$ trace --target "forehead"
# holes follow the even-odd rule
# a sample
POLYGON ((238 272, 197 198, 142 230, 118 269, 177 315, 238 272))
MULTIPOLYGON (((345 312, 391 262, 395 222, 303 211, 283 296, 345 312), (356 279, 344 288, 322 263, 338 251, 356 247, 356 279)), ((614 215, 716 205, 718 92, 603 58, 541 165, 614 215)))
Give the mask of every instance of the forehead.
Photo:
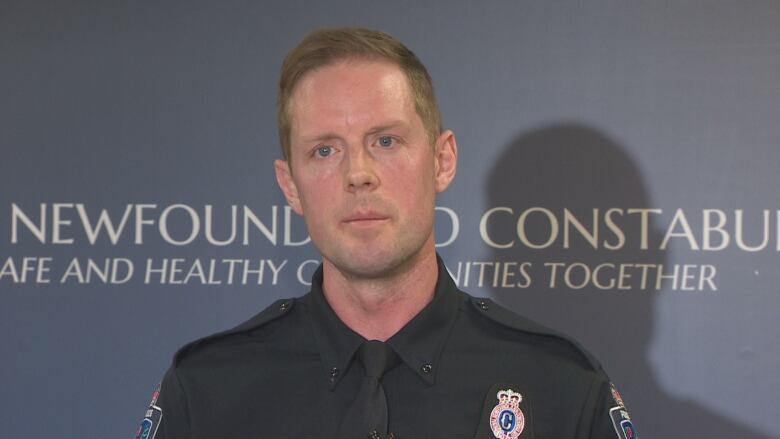
POLYGON ((349 133, 391 120, 406 122, 411 125, 419 121, 413 103, 406 75, 393 63, 382 61, 346 60, 317 69, 305 75, 296 87, 292 95, 289 107, 293 140, 303 137, 321 135, 323 131, 349 133))

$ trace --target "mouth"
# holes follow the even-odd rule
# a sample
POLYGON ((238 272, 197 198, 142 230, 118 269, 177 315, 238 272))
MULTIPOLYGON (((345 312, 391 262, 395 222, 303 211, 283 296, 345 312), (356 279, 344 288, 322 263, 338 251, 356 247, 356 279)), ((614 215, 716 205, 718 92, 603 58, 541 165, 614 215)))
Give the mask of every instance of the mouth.
POLYGON ((343 223, 350 225, 360 226, 377 224, 385 221, 389 219, 386 215, 381 214, 372 212, 365 212, 363 213, 358 213, 347 216, 343 221, 343 223))

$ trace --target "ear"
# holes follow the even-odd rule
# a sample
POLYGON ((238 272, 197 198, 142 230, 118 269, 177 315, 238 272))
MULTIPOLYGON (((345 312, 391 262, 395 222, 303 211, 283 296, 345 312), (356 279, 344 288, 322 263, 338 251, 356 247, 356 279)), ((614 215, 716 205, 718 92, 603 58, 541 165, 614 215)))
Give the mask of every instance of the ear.
POLYGON ((298 193, 297 187, 292 177, 291 169, 287 160, 275 160, 274 165, 277 182, 291 208, 299 215, 303 215, 300 199, 298 193))
POLYGON ((435 150, 435 188, 437 193, 445 191, 453 180, 455 176, 457 168, 457 145, 454 133, 450 130, 445 130, 439 136, 436 141, 435 150))

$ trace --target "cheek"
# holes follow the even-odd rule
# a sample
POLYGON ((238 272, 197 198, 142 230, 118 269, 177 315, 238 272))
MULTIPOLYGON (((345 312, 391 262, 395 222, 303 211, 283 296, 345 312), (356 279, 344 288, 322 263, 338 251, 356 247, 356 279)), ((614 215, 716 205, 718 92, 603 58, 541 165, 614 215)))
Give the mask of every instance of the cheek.
POLYGON ((432 186, 434 182, 436 173, 435 168, 436 164, 432 154, 425 146, 419 146, 409 147, 384 161, 383 166, 384 170, 391 178, 394 182, 408 186, 417 193, 422 189, 421 185, 427 188, 432 186))
POLYGON ((324 163, 318 163, 314 165, 294 167, 293 174, 299 197, 303 200, 311 200, 315 202, 324 194, 332 193, 339 181, 337 166, 329 166, 324 163))
POLYGON ((412 208, 423 210, 427 210, 435 201, 435 191, 433 173, 431 169, 427 168, 418 168, 400 175, 396 177, 393 183, 393 190, 397 196, 397 199, 402 200, 403 205, 412 208))
POLYGON ((339 162, 334 159, 332 160, 324 160, 320 161, 314 160, 308 160, 294 169, 294 171, 299 178, 300 182, 308 187, 316 186, 317 182, 325 181, 333 178, 339 173, 339 162))
POLYGON ((322 197, 325 195, 320 186, 309 181, 298 181, 297 183, 298 195, 304 218, 308 224, 322 216, 322 197))

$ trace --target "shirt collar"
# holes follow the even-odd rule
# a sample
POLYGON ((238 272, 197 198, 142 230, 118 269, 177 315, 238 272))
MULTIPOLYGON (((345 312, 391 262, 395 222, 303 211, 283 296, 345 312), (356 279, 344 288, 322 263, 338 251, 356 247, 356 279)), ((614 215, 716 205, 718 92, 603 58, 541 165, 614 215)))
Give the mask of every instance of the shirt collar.
POLYGON ((312 276, 311 292, 301 300, 306 306, 314 338, 321 356, 324 368, 324 375, 331 390, 338 384, 341 378, 346 372, 356 351, 365 339, 345 325, 338 317, 332 309, 325 298, 322 289, 323 269, 321 264, 312 276))
POLYGON ((446 268, 442 259, 437 253, 438 276, 433 300, 397 333, 387 341, 399 355, 406 364, 413 370, 429 385, 434 385, 442 350, 454 324, 458 310, 458 291, 446 268))
MULTIPOLYGON (((437 253, 438 277, 433 300, 399 331, 387 341, 403 361, 428 385, 434 384, 442 350, 457 316, 458 304, 457 289, 442 260, 437 253)), ((314 338, 323 361, 324 375, 331 389, 335 388, 350 366, 354 354, 365 339, 345 325, 338 317, 327 302, 322 291, 323 272, 321 265, 313 275, 310 293, 302 300, 306 305, 312 327, 314 338)))

